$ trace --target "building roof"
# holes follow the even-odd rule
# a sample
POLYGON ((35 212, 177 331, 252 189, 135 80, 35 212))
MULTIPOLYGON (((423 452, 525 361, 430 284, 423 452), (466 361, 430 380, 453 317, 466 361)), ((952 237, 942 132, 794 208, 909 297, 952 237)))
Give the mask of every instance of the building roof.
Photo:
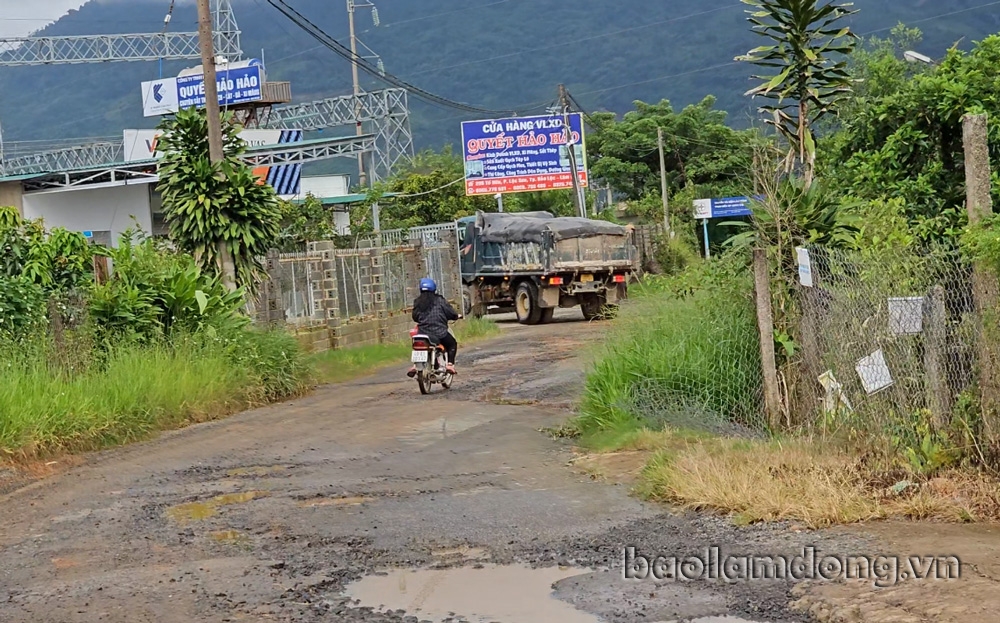
MULTIPOLYGON (((364 202, 368 197, 368 194, 358 193, 334 197, 316 197, 323 206, 336 205, 341 205, 364 202)), ((298 204, 304 203, 306 199, 296 199, 291 202, 298 204)), ((396 196, 398 193, 386 193, 382 196, 389 197, 396 196)))

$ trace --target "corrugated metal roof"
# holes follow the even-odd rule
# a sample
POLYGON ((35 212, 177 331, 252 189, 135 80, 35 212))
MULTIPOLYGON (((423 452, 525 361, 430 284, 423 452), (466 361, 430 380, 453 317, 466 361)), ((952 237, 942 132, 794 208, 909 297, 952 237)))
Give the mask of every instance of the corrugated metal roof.
POLYGON ((43 173, 30 173, 28 174, 24 174, 12 176, 0 177, 0 183, 9 182, 15 182, 24 181, 44 176, 49 174, 43 173))
MULTIPOLYGON (((339 205, 363 202, 368 198, 368 194, 351 194, 347 195, 334 197, 316 197, 323 205, 339 205)), ((300 204, 305 202, 305 199, 292 200, 294 203, 300 204)), ((384 196, 389 197, 394 196, 398 193, 385 193, 384 196)))

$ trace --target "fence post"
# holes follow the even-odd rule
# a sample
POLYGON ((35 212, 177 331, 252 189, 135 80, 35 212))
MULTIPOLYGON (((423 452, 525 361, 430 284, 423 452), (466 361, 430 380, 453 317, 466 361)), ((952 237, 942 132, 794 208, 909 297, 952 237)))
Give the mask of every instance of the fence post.
POLYGON ((798 290, 800 294, 801 313, 800 337, 802 352, 802 366, 804 381, 801 385, 800 394, 803 399, 802 404, 797 406, 796 415, 800 417, 808 417, 812 412, 813 407, 818 404, 822 396, 822 387, 818 379, 823 372, 822 365, 822 353, 819 334, 820 320, 820 303, 818 294, 814 287, 799 286, 798 290))
MULTIPOLYGON (((997 279, 982 262, 975 262, 973 276, 973 290, 980 326, 979 378, 980 394, 984 431, 991 452, 996 453, 1000 451, 1000 381, 997 377, 999 367, 995 347, 998 294, 997 279)), ((986 114, 966 115, 963 119, 963 140, 964 144, 967 194, 967 209, 969 224, 975 224, 992 215, 991 187, 991 171, 988 147, 988 118, 986 114)))
POLYGON ((341 347, 340 340, 341 316, 339 298, 337 259, 335 253, 335 246, 333 242, 310 243, 310 251, 321 255, 320 267, 322 278, 313 282, 315 304, 326 324, 329 338, 330 349, 337 349, 341 347))
POLYGON ((281 277, 280 254, 277 249, 269 249, 266 254, 265 265, 266 277, 260 285, 260 304, 258 310, 258 322, 268 326, 285 322, 285 312, 283 304, 281 288, 281 277))
POLYGON ((765 404, 771 430, 775 433, 780 425, 781 413, 774 344, 774 336, 769 274, 766 249, 753 249, 753 264, 756 306, 758 325, 765 404))
POLYGON ((932 288, 927 299, 927 304, 925 308, 924 351, 925 384, 927 395, 927 406, 931 413, 933 424, 938 431, 946 429, 949 424, 951 407, 947 379, 944 366, 947 328, 946 324, 945 291, 944 286, 938 285, 932 288))

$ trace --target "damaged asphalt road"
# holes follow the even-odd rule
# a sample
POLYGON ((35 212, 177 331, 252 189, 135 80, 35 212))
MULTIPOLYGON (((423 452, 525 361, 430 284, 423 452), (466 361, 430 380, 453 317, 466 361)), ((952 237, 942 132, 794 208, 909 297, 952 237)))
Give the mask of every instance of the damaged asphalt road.
MULTIPOLYGON (((80 466, 0 498, 0 622, 368 621, 419 621, 429 609, 444 575, 408 591, 402 575, 379 603, 356 603, 343 592, 352 581, 389 569, 451 569, 449 582, 461 584, 500 565, 523 565, 512 577, 533 583, 530 567, 568 572, 554 584, 557 598, 580 609, 581 621, 650 622, 733 615, 743 620, 778 623, 806 620, 788 610, 791 585, 778 581, 748 583, 624 581, 620 565, 625 545, 656 555, 696 554, 710 546, 741 554, 798 554, 806 544, 837 552, 864 551, 859 538, 793 531, 784 526, 735 527, 723 519, 672 515, 630 497, 625 487, 597 482, 569 467, 572 446, 542 434, 539 429, 563 423, 580 389, 587 348, 604 328, 599 324, 570 321, 531 328, 505 322, 501 338, 460 350, 460 375, 450 393, 423 397, 404 373, 407 363, 355 382, 321 388, 308 397, 164 435, 153 441, 95 455, 80 466), (424 611, 403 611, 393 601, 424 611), (373 612, 382 603, 397 610, 373 612)), ((474 613, 450 610, 446 619, 478 621, 474 613)))

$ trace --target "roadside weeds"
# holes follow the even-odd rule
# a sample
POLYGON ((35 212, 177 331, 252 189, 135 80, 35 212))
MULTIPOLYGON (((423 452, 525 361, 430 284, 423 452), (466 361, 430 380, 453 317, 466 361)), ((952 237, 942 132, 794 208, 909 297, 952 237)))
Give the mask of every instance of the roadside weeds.
POLYGON ((696 432, 640 428, 585 437, 580 442, 586 454, 575 461, 585 473, 597 474, 602 479, 621 479, 615 463, 628 466, 642 460, 644 467, 632 475, 635 494, 645 499, 669 504, 682 509, 728 515, 735 523, 744 525, 760 522, 793 521, 811 529, 877 520, 902 519, 965 523, 1000 520, 1000 485, 986 475, 954 470, 927 479, 911 474, 876 474, 866 468, 862 460, 820 439, 769 440, 723 438, 696 432), (638 454, 628 460, 610 461, 605 457, 638 454))

